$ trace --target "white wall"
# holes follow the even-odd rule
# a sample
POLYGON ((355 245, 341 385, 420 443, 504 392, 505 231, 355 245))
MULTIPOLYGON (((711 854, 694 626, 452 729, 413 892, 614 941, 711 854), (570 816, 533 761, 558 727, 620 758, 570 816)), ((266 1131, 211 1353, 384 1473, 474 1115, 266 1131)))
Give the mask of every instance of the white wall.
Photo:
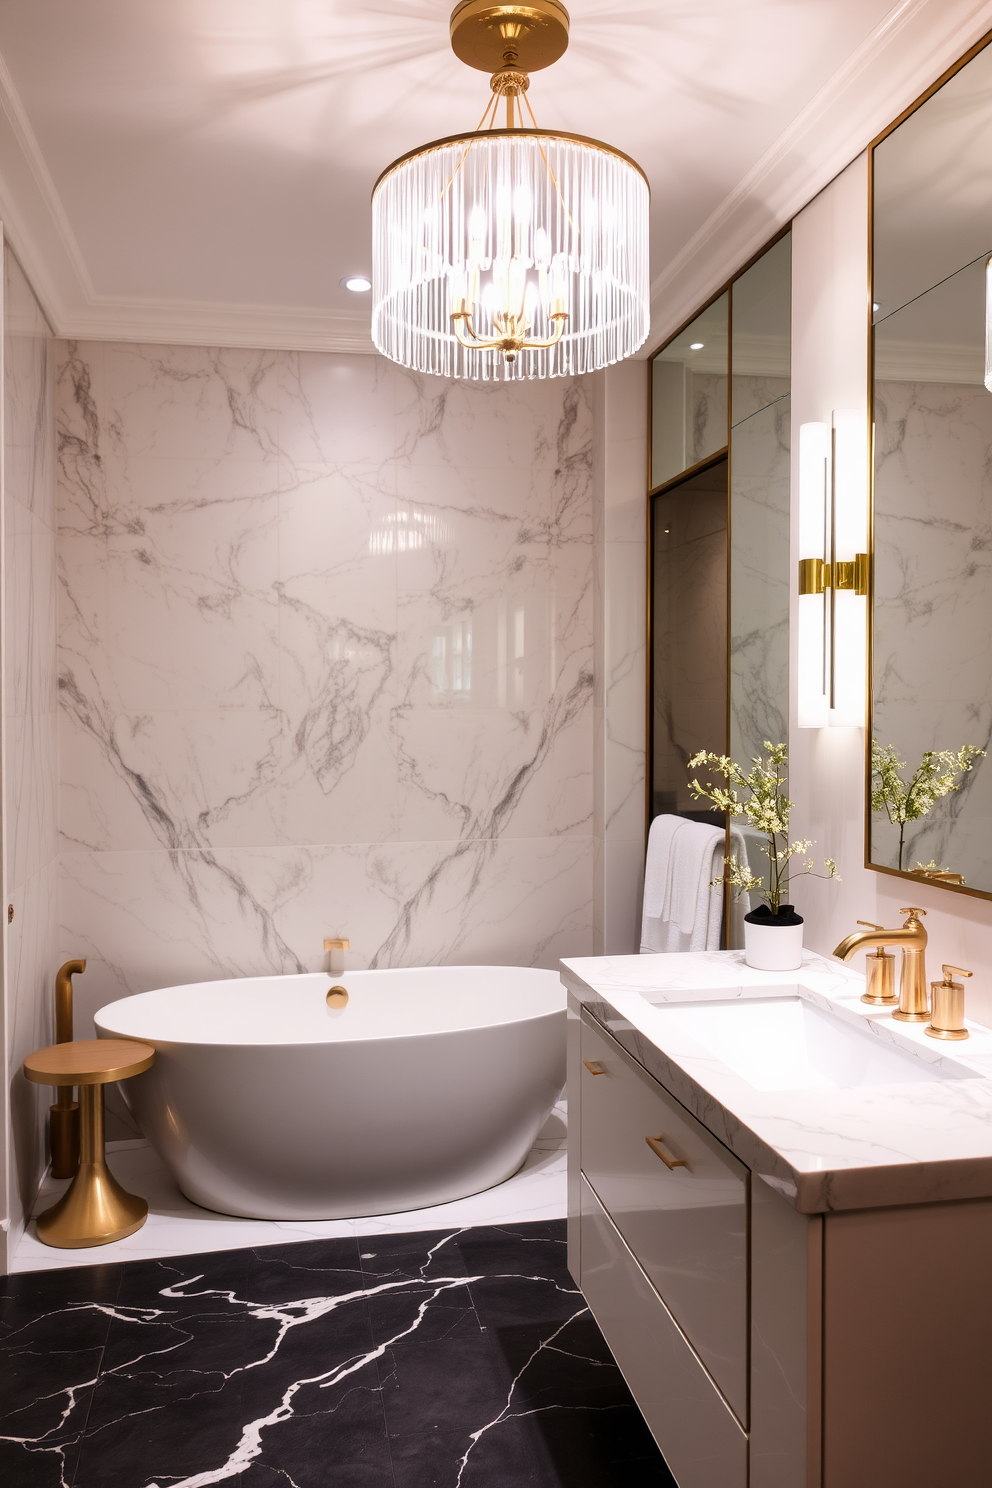
MULTIPOLYGON (((791 784, 796 834, 816 839, 815 853, 836 858, 843 882, 796 881, 793 897, 807 921, 806 941, 810 948, 827 954, 862 919, 889 925, 902 924, 901 907, 913 904, 927 910, 929 976, 938 978, 943 960, 974 970, 968 993, 970 1012, 992 1025, 992 903, 867 870, 864 866, 864 730, 855 729, 798 729, 793 700, 790 730, 791 784)), ((833 409, 855 408, 867 417, 868 339, 868 155, 861 155, 796 217, 793 230, 793 573, 798 555, 796 514, 798 431, 802 422, 830 420, 833 409)), ((793 590, 792 697, 796 697, 795 594, 793 590)))
POLYGON ((4 554, 3 807, 4 831, 2 923, 9 1120, 7 1206, 9 1246, 15 1247, 46 1165, 47 1111, 55 1091, 28 1084, 19 1068, 25 1055, 53 1040, 54 976, 59 964, 58 907, 56 612, 56 541, 53 400, 54 339, 18 261, 7 251, 4 262, 3 441, 2 509, 4 554), (8 925, 7 904, 13 906, 14 918, 8 925))

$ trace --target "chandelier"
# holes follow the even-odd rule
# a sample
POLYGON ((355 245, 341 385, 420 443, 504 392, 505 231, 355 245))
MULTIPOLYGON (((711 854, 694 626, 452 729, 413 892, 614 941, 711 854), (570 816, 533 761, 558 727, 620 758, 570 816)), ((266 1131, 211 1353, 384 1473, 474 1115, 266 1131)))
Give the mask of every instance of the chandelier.
POLYGON ((489 0, 462 0, 450 17, 451 44, 460 61, 491 74, 491 98, 475 131, 434 141, 404 155, 383 171, 373 191, 373 342, 383 356, 418 371, 471 379, 548 377, 589 372, 627 358, 643 344, 649 329, 648 215, 649 189, 642 169, 620 151, 587 137, 539 129, 528 99, 529 73, 556 62, 568 45, 569 17, 559 0, 496 4, 489 0), (501 103, 505 103, 505 127, 496 127, 501 103))

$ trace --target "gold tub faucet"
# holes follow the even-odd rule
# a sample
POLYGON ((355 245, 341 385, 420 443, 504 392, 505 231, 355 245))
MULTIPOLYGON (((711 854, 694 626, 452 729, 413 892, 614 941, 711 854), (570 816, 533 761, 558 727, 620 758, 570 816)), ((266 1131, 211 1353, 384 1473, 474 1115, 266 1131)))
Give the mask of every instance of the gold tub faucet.
POLYGON ((902 927, 890 929, 874 927, 849 935, 835 948, 834 955, 846 962, 860 949, 873 946, 879 951, 888 946, 899 947, 902 951, 899 992, 899 1005, 892 1015, 897 1020, 911 1022, 928 1022, 929 1016, 925 963, 925 953, 928 937, 920 917, 926 914, 921 908, 909 907, 900 911, 908 916, 902 927))
POLYGON ((348 938, 336 937, 324 939, 324 949, 328 954, 328 971, 331 976, 340 976, 344 974, 344 952, 350 948, 348 938))

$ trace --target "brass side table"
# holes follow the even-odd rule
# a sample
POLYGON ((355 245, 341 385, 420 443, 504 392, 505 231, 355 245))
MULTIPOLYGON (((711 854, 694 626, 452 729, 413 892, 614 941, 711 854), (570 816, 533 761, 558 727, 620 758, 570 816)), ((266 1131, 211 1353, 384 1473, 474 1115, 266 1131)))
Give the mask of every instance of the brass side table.
POLYGON ((37 1218, 37 1234, 42 1243, 61 1248, 80 1248, 110 1243, 137 1231, 146 1221, 148 1202, 123 1190, 106 1165, 103 1085, 132 1077, 150 1068, 156 1054, 153 1045, 125 1039, 95 1039, 56 1044, 34 1052, 23 1061, 25 1078, 35 1083, 79 1087, 80 1123, 80 1165, 65 1195, 37 1218))

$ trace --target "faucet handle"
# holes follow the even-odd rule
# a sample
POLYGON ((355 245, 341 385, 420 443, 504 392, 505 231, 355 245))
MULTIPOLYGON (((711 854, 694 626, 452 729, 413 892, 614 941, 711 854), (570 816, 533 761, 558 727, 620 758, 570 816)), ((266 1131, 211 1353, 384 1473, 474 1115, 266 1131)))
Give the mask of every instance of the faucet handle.
POLYGON ((931 1037, 943 1040, 964 1040, 970 1036, 964 1019, 965 996, 963 983, 953 981, 954 973, 964 977, 970 977, 972 972, 945 963, 942 968, 945 980, 931 983, 931 1020, 923 1031, 931 1037))
POLYGON ((900 912, 911 918, 916 918, 921 916, 925 916, 927 912, 924 909, 915 907, 901 908, 900 912))
POLYGON ((859 919, 856 923, 872 930, 881 931, 884 927, 881 925, 873 922, 869 922, 859 919))

